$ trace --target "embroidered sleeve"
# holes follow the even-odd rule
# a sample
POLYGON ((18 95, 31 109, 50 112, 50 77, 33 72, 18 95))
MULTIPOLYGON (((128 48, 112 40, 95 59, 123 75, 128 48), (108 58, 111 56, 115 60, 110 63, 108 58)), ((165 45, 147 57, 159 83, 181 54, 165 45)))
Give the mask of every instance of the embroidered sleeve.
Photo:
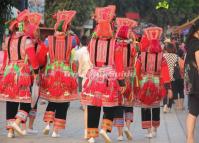
POLYGON ((25 46, 25 50, 28 57, 28 60, 33 69, 36 70, 39 68, 39 62, 37 58, 35 48, 33 43, 31 39, 26 39, 25 46))
POLYGON ((41 42, 41 44, 40 42, 38 46, 40 47, 37 48, 37 52, 36 55, 39 62, 40 67, 42 67, 46 64, 47 60, 47 57, 48 49, 45 45, 45 44, 41 42))

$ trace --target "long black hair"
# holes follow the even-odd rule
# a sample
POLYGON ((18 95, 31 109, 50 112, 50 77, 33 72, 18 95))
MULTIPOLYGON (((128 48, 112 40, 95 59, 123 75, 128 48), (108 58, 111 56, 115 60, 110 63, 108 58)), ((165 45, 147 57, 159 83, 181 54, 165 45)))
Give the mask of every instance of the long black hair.
POLYGON ((196 33, 199 29, 199 19, 195 21, 190 29, 186 42, 186 45, 188 45, 191 39, 195 38, 194 37, 195 31, 196 33))

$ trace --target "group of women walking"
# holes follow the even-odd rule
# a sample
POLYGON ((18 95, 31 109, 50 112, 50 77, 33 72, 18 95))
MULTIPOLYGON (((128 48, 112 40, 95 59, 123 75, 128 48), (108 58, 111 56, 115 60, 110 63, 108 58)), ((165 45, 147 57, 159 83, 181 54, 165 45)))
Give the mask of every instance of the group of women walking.
MULTIPOLYGON (((146 137, 151 138, 155 137, 160 123, 160 103, 166 95, 172 99, 172 86, 167 59, 163 54, 163 50, 160 42, 163 31, 162 28, 156 26, 146 27, 143 31, 142 35, 137 36, 133 29, 139 24, 135 21, 127 18, 122 18, 116 17, 114 4, 106 7, 96 7, 94 19, 96 24, 92 37, 89 42, 87 37, 83 36, 79 39, 71 30, 71 21, 76 16, 76 11, 70 10, 59 11, 52 16, 56 21, 54 28, 54 35, 49 35, 43 43, 39 38, 39 26, 41 18, 41 14, 29 12, 28 10, 21 11, 15 20, 9 21, 9 25, 10 34, 7 36, 3 45, 4 55, 3 63, 2 67, 3 73, 0 86, 0 100, 6 101, 6 114, 8 134, 9 139, 15 137, 15 132, 21 135, 26 135, 26 130, 21 128, 19 124, 25 124, 28 118, 35 117, 36 113, 36 105, 39 97, 48 101, 48 104, 43 119, 46 125, 43 131, 44 135, 48 135, 52 126, 52 137, 59 137, 61 130, 65 129, 67 113, 71 101, 80 100, 82 104, 86 106, 85 115, 85 120, 86 124, 85 131, 85 137, 89 143, 94 143, 99 134, 103 137, 106 143, 110 143, 111 140, 107 133, 111 131, 113 126, 118 127, 118 140, 123 142, 123 131, 129 140, 133 138, 130 130, 130 126, 133 121, 133 106, 138 106, 142 108, 142 128, 148 130, 146 137), (82 77, 82 91, 79 97, 78 90, 77 76, 82 77), (99 126, 101 112, 103 116, 100 130, 98 130, 99 126)), ((192 122, 193 127, 195 123, 195 116, 199 116, 194 105, 197 105, 197 93, 193 92, 190 97, 190 114, 188 120, 192 122)), ((193 66, 189 66, 189 70, 198 65, 197 60, 193 66)), ((197 91, 194 85, 192 85, 191 91, 197 91)), ((192 56, 195 49, 186 56, 192 56)), ((197 43, 197 37, 192 35, 197 43)), ((197 69, 194 75, 198 76, 197 69)), ((194 128, 189 128, 190 133, 194 128)), ((188 138, 191 140, 191 133, 188 138)))

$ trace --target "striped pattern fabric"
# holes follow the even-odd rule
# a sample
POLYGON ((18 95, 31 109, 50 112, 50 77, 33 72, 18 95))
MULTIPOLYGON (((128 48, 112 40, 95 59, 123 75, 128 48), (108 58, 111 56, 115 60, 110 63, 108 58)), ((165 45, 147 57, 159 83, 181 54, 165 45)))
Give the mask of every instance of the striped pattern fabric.
POLYGON ((176 61, 177 63, 178 56, 176 54, 172 53, 164 53, 163 56, 165 58, 169 68, 169 74, 172 82, 173 81, 174 81, 173 75, 174 73, 174 68, 176 61))

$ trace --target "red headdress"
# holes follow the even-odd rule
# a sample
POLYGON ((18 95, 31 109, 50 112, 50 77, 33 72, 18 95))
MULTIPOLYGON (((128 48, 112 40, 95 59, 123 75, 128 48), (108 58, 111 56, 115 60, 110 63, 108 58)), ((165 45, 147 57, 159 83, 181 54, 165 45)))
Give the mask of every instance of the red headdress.
POLYGON ((115 16, 116 7, 114 5, 110 5, 106 7, 97 7, 95 10, 95 19, 98 24, 96 28, 96 33, 97 37, 112 37, 113 33, 111 26, 111 22, 115 16))
POLYGON ((144 34, 141 41, 141 51, 144 52, 158 53, 162 51, 161 45, 160 44, 160 40, 163 30, 162 28, 158 27, 151 27, 144 29, 144 34))
POLYGON ((55 30, 58 31, 62 32, 66 32, 69 24, 72 20, 75 15, 76 15, 76 11, 69 11, 63 10, 65 11, 58 11, 54 16, 53 14, 53 19, 54 17, 57 21, 54 27, 55 30))
POLYGON ((26 9, 24 10, 18 14, 17 18, 11 21, 10 25, 9 26, 9 30, 13 31, 16 26, 17 28, 17 24, 20 22, 25 21, 30 12, 28 12, 30 11, 26 9))
POLYGON ((26 24, 25 23, 25 27, 24 31, 26 35, 32 38, 34 38, 36 30, 38 29, 40 22, 42 18, 41 14, 35 12, 33 13, 29 13, 26 24))
POLYGON ((131 30, 133 28, 136 26, 137 26, 137 22, 133 20, 126 18, 116 18, 117 29, 116 33, 116 37, 119 38, 126 39, 130 38, 131 30))

